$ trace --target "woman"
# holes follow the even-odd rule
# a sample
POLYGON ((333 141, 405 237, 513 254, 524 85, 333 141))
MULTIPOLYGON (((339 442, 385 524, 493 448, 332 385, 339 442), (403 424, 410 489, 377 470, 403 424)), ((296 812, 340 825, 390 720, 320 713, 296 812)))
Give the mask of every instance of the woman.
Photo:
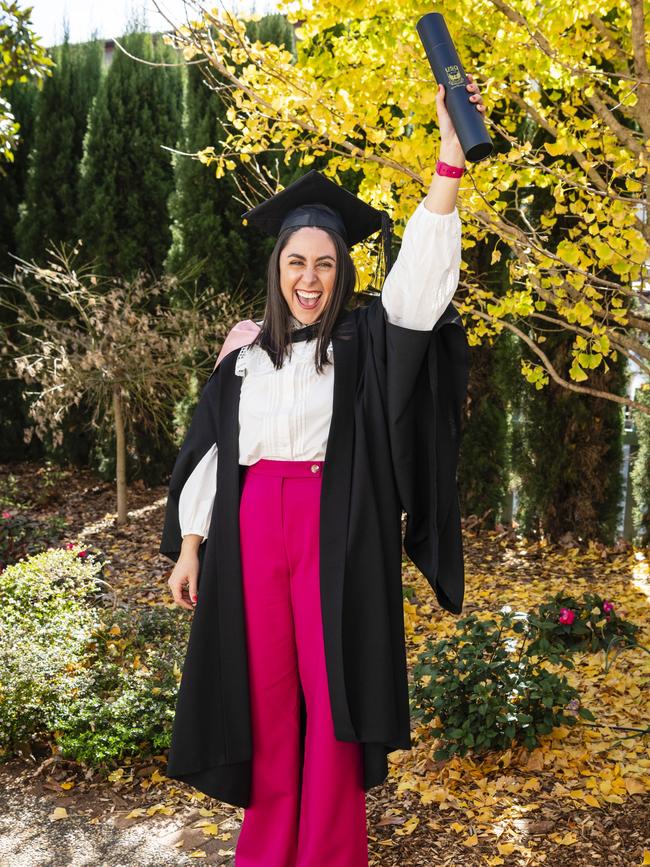
MULTIPOLYGON (((399 256, 384 283, 382 294, 363 307, 346 310, 356 282, 349 247, 386 225, 386 216, 314 171, 244 216, 279 237, 269 264, 269 289, 264 320, 233 330, 204 389, 172 473, 160 551, 177 562, 168 581, 176 604, 195 611, 176 708, 167 774, 221 800, 246 808, 234 858, 237 867, 360 867, 368 862, 364 792, 386 779, 388 752, 411 748, 401 585, 401 512, 408 513, 403 548, 430 582, 442 607, 458 614, 463 602, 463 559, 455 475, 468 364, 466 334, 452 302, 460 267, 460 222, 455 205, 459 182, 439 163, 428 194, 408 222, 399 256)), ((461 169, 465 159, 445 106, 442 84, 437 95, 442 163, 461 169)), ((469 99, 485 110, 475 83, 469 82, 469 99)))

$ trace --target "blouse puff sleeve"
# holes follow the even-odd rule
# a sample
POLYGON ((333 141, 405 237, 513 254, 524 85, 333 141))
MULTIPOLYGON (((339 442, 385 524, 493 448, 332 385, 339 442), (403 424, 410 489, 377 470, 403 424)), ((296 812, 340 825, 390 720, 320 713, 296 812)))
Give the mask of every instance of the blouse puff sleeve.
MULTIPOLYGON (((457 208, 448 214, 440 214, 427 210, 422 199, 406 225, 399 254, 384 283, 381 298, 389 321, 393 324, 415 330, 431 330, 452 299, 458 285, 461 260, 461 223, 457 208)), ((217 447, 215 443, 198 463, 182 489, 179 499, 179 520, 182 536, 192 533, 207 539, 216 489, 217 447)))
POLYGON ((427 210, 422 199, 406 225, 399 254, 384 283, 381 296, 383 305, 390 323, 413 330, 432 330, 452 299, 459 282, 461 259, 461 221, 456 207, 449 214, 441 214, 427 210))

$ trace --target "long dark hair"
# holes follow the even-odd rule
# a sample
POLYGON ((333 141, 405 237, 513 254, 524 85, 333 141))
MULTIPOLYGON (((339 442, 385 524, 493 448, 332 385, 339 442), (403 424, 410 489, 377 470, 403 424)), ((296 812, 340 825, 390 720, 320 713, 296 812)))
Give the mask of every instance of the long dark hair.
MULTIPOLYGON (((291 312, 282 293, 280 278, 280 255, 291 237, 301 227, 290 227, 281 232, 269 259, 267 275, 267 295, 263 323, 260 331, 252 342, 265 350, 276 368, 281 368, 286 356, 291 352, 291 312)), ((354 292, 358 279, 356 268, 343 238, 336 233, 323 228, 330 236, 336 249, 336 274, 331 295, 323 313, 316 324, 317 334, 315 354, 315 365, 318 373, 322 373, 325 365, 331 363, 327 355, 327 349, 338 319, 354 292)))

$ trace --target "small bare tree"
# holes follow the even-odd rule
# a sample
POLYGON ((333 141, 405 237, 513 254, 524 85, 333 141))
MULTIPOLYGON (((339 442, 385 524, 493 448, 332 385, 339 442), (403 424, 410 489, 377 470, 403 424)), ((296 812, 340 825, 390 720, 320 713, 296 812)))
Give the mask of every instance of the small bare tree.
POLYGON ((88 266, 74 269, 74 257, 77 251, 49 250, 52 257, 47 268, 19 260, 12 277, 0 275, 3 292, 0 305, 13 313, 13 325, 2 325, 2 353, 23 381, 37 385, 29 411, 35 427, 26 431, 26 440, 50 430, 56 443, 63 441, 61 423, 68 411, 85 397, 94 410, 87 426, 97 428, 101 434, 112 428, 116 443, 117 521, 119 525, 127 522, 126 446, 136 426, 147 429, 153 438, 173 431, 173 414, 170 410, 176 400, 186 395, 193 375, 206 376, 212 369, 220 343, 242 313, 242 305, 228 294, 208 291, 187 298, 175 308, 165 303, 171 291, 178 290, 176 277, 165 277, 155 282, 141 274, 129 282, 98 276, 88 266))

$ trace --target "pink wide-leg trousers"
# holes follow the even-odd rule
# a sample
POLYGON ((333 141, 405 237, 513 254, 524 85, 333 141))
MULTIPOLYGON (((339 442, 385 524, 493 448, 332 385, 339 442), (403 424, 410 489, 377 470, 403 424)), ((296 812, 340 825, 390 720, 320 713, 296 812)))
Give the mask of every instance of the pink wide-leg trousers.
POLYGON ((240 504, 240 529, 243 588, 248 652, 252 734, 252 772, 251 801, 245 813, 235 852, 235 867, 368 867, 368 855, 362 745, 335 739, 328 689, 320 599, 319 546, 319 516, 323 462, 260 460, 246 469, 240 504), (300 686, 305 696, 307 716, 304 757, 301 750, 300 686))

